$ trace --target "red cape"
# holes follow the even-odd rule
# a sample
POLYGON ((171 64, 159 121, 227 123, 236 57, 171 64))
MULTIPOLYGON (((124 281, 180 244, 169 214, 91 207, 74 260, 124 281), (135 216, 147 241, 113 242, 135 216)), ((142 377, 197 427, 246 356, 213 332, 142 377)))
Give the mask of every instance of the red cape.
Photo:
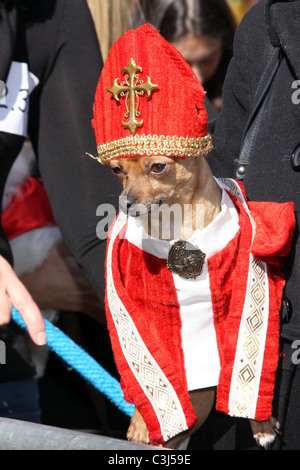
MULTIPOLYGON (((232 180, 222 180, 238 210, 240 230, 224 249, 207 259, 210 281, 214 323, 217 339, 221 368, 217 390, 217 409, 230 415, 265 420, 271 416, 274 384, 279 352, 279 317, 284 279, 281 269, 283 259, 290 250, 295 222, 293 203, 247 203, 242 185, 232 180)), ((165 441, 195 424, 196 416, 188 394, 181 340, 181 325, 180 310, 172 276, 166 265, 166 261, 143 251, 123 238, 126 227, 126 217, 121 213, 112 226, 108 243, 106 266, 107 285, 106 294, 107 319, 115 358, 121 378, 125 399, 137 406, 147 425, 150 442, 154 444, 165 441)))

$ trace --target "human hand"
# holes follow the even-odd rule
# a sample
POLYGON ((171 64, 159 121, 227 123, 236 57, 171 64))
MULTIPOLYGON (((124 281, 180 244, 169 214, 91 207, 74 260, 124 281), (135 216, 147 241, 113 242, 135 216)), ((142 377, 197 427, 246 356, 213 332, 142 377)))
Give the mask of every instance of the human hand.
POLYGON ((46 344, 46 336, 44 323, 42 315, 38 307, 32 298, 29 292, 17 276, 9 263, 0 254, 0 325, 4 325, 10 322, 11 317, 12 305, 17 309, 27 326, 29 334, 35 344, 42 345, 46 344))

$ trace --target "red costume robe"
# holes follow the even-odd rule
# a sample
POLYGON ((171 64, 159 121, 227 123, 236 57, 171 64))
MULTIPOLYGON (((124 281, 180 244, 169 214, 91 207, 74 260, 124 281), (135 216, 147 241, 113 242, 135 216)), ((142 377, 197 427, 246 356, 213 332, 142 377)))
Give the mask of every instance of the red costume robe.
MULTIPOLYGON (((228 193, 237 213, 238 221, 238 230, 222 249, 206 255, 211 300, 212 322, 215 333, 220 367, 217 383, 217 397, 216 408, 230 415, 266 421, 271 415, 274 384, 279 352, 279 315, 284 284, 282 272, 282 259, 289 253, 295 223, 293 203, 280 204, 247 202, 242 185, 232 180, 218 180, 219 185, 228 193)), ((182 322, 178 292, 175 287, 173 273, 166 267, 166 259, 147 252, 126 239, 127 217, 120 213, 111 228, 108 243, 106 265, 107 286, 106 293, 107 319, 115 358, 121 378, 125 399, 137 406, 146 423, 151 444, 160 443, 191 427, 197 419, 188 394, 189 390, 185 366, 185 353, 182 346, 182 322)))

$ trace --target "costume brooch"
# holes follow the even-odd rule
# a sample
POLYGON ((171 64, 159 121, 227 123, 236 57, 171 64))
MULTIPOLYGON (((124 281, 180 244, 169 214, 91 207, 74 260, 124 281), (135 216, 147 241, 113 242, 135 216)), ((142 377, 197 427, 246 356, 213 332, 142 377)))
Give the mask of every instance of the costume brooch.
POLYGON ((172 246, 169 251, 167 263, 167 268, 173 272, 186 279, 195 279, 202 273, 205 259, 206 255, 199 249, 190 243, 186 241, 179 240, 175 242, 172 246))

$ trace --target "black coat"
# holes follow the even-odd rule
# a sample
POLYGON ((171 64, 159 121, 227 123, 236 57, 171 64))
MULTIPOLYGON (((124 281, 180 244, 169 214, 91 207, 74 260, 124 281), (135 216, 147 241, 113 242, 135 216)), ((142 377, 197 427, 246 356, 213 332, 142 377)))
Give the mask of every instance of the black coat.
MULTIPOLYGON (((294 202, 298 226, 300 207, 300 173, 291 167, 291 156, 295 148, 300 142, 300 94, 296 80, 300 80, 300 1, 286 1, 262 0, 245 15, 236 35, 234 57, 229 67, 223 90, 223 110, 216 123, 213 135, 214 152, 207 158, 215 176, 234 177, 234 161, 239 155, 243 131, 253 104, 253 99, 268 57, 270 42, 274 47, 283 49, 283 58, 270 89, 268 101, 251 153, 251 159, 244 182, 248 199, 256 201, 294 202)), ((277 439, 274 448, 300 449, 300 378, 297 365, 293 363, 298 358, 297 349, 292 348, 293 341, 300 340, 300 265, 298 233, 297 227, 292 254, 286 264, 287 285, 285 293, 292 306, 292 315, 288 322, 282 320, 282 332, 283 354, 280 362, 274 402, 274 414, 283 425, 285 419, 284 433, 282 439, 277 439)), ((222 448, 246 448, 252 445, 247 424, 238 422, 236 427, 231 426, 230 418, 221 418, 217 413, 210 418, 201 432, 205 447, 222 448)))
MULTIPOLYGON (((100 219, 96 215, 96 208, 103 203, 117 204, 120 185, 107 168, 101 168, 84 152, 96 153, 96 144, 94 132, 91 124, 95 91, 103 64, 98 41, 90 13, 85 0, 35 0, 33 8, 26 12, 20 9, 0 8, 0 80, 6 82, 12 61, 27 63, 29 69, 39 80, 38 85, 31 94, 28 102, 21 104, 29 107, 28 120, 28 133, 33 146, 41 173, 57 223, 69 248, 100 299, 104 302, 104 290, 105 286, 104 269, 106 242, 97 238, 96 227, 100 219)), ((0 130, 0 200, 8 173, 23 144, 24 138, 11 132, 4 132, 0 130)), ((11 330, 0 326, 0 338, 5 340, 7 347, 7 363, 5 367, 0 368, 0 382, 9 378, 25 377, 32 374, 32 368, 27 368, 27 362, 9 346, 15 337, 15 331, 11 336, 11 330)), ((10 250, 0 222, 0 254, 12 262, 10 250)), ((0 102, 0 109, 5 106, 0 102)), ((11 91, 7 87, 7 94, 11 91)))

